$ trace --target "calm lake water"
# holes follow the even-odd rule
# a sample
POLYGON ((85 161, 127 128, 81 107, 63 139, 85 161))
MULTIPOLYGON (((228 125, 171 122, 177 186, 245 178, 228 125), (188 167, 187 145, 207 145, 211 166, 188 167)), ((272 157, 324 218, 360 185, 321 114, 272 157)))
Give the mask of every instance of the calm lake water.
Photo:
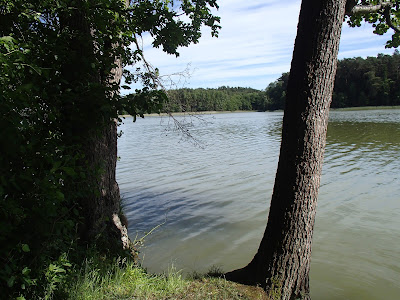
MULTIPOLYGON (((173 266, 186 272, 205 271, 212 265, 216 265, 227 271, 245 266, 255 254, 265 228, 279 154, 283 113, 279 112, 251 113, 204 114, 200 117, 176 117, 186 123, 192 135, 198 140, 200 147, 182 139, 182 135, 174 130, 173 121, 166 117, 147 117, 134 123, 128 117, 119 128, 124 132, 118 144, 120 160, 117 167, 117 174, 131 238, 141 237, 159 224, 164 224, 145 238, 145 245, 141 250, 143 264, 151 272, 162 272, 173 266)), ((314 235, 311 270, 311 294, 314 299, 400 299, 400 110, 331 111, 314 235)))

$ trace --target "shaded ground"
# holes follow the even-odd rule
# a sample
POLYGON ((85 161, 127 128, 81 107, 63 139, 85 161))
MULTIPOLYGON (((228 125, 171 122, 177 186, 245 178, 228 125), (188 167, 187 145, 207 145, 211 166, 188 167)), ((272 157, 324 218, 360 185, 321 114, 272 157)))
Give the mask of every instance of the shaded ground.
POLYGON ((228 281, 218 278, 205 278, 193 281, 186 289, 182 294, 176 296, 176 298, 169 298, 172 299, 241 299, 257 299, 268 300, 266 295, 262 288, 243 285, 228 281))

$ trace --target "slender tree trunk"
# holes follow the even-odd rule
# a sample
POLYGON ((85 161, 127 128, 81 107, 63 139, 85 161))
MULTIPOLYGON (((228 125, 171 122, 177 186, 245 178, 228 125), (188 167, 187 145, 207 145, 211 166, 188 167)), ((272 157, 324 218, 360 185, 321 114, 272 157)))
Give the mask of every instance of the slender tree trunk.
POLYGON ((342 25, 344 18, 346 0, 302 0, 298 28, 287 91, 287 95, 283 121, 282 140, 279 160, 266 230, 258 250, 252 261, 245 268, 226 273, 227 279, 249 284, 258 284, 264 287, 273 299, 309 299, 309 274, 313 231, 326 137, 329 110, 335 77, 338 51, 342 25))

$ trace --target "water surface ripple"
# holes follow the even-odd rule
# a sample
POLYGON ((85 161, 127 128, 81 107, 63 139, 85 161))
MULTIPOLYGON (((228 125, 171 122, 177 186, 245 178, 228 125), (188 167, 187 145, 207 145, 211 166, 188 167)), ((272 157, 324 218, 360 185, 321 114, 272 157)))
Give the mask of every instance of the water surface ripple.
MULTIPOLYGON (((117 167, 117 178, 120 186, 124 209, 129 221, 129 231, 132 238, 140 237, 159 224, 164 224, 145 239, 145 247, 141 249, 143 264, 152 272, 162 272, 172 265, 187 272, 207 270, 211 265, 220 265, 225 271, 240 267, 248 263, 256 251, 265 227, 279 153, 282 116, 282 112, 236 113, 210 115, 203 115, 199 118, 189 117, 177 117, 189 125, 192 135, 199 140, 201 148, 182 140, 182 135, 173 130, 172 123, 167 117, 147 117, 134 123, 128 117, 120 127, 124 134, 119 140, 118 150, 121 157, 117 167)), ((400 183, 399 179, 400 159, 400 110, 374 110, 370 111, 331 111, 314 237, 311 272, 311 289, 313 299, 400 299, 400 183)))

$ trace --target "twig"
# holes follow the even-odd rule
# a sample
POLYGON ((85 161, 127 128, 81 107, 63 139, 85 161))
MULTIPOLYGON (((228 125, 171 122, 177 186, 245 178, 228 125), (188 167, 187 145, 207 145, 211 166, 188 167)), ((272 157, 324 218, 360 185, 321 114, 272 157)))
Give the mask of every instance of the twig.
MULTIPOLYGON (((190 73, 189 64, 183 72, 179 72, 175 73, 169 75, 159 76, 158 72, 146 59, 143 53, 143 43, 140 47, 138 37, 134 32, 134 42, 136 46, 140 53, 141 59, 142 57, 144 68, 145 66, 146 71, 149 75, 151 80, 154 87, 162 89, 166 94, 169 97, 168 91, 163 81, 163 77, 167 78, 171 82, 170 85, 171 87, 173 84, 172 76, 177 76, 185 78, 190 77, 190 73)), ((193 144, 201 147, 201 143, 192 135, 187 127, 178 120, 175 117, 169 109, 168 106, 165 106, 166 112, 170 118, 174 121, 174 128, 182 133, 183 137, 188 140, 193 142, 193 144)))

